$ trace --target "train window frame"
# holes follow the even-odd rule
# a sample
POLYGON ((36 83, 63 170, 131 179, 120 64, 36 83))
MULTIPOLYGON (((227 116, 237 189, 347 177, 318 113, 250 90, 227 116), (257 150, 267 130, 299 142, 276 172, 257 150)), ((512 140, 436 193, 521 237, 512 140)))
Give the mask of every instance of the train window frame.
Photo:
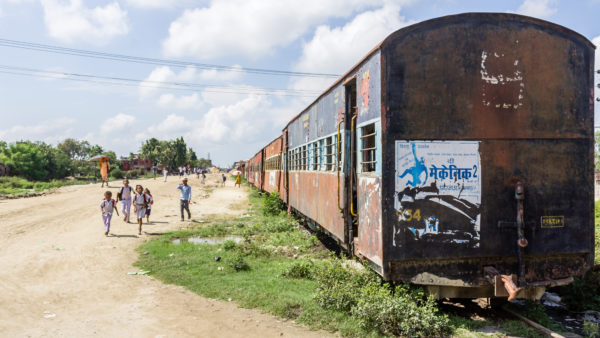
POLYGON ((307 170, 307 145, 303 145, 301 149, 301 170, 307 170))
POLYGON ((370 173, 376 171, 377 158, 376 154, 377 150, 376 139, 377 133, 377 129, 375 123, 371 123, 360 127, 360 163, 361 173, 370 173))
POLYGON ((312 156, 311 166, 311 170, 315 171, 318 170, 318 141, 316 141, 312 143, 312 156))
POLYGON ((325 157, 325 171, 331 171, 334 163, 333 162, 333 136, 330 136, 326 138, 325 139, 326 154, 325 157))

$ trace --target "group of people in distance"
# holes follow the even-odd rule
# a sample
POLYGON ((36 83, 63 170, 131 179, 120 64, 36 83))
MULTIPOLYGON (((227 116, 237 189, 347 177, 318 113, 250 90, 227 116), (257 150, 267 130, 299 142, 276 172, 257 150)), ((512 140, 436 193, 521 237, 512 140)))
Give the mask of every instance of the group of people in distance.
MULTIPOLYGON (((180 167, 178 168, 179 176, 182 177, 186 177, 193 171, 194 175, 195 173, 198 179, 202 178, 201 179, 201 183, 204 184, 206 179, 205 170, 199 168, 195 168, 191 171, 190 169, 186 170, 185 167, 180 167)), ((162 170, 164 178, 164 182, 167 182, 169 172, 167 168, 165 168, 162 170)), ((156 179, 156 168, 154 165, 153 169, 154 179, 156 179)))
MULTIPOLYGON (((116 206, 119 201, 121 202, 121 208, 124 222, 130 223, 131 206, 133 205, 134 212, 138 225, 138 235, 141 235, 143 219, 145 217, 148 224, 154 199, 149 189, 144 189, 139 183, 134 189, 129 185, 129 181, 126 177, 123 181, 123 186, 119 189, 116 200, 112 198, 112 191, 106 191, 100 206, 106 237, 109 233, 113 212, 120 216, 116 206)), ((187 212, 188 219, 191 219, 191 213, 189 207, 192 196, 191 187, 188 183, 188 178, 184 177, 181 182, 177 187, 181 194, 180 199, 180 207, 181 221, 184 221, 184 211, 187 212)), ((241 174, 236 175, 235 186, 240 186, 241 182, 241 174)), ((222 184, 224 187, 226 180, 226 176, 222 174, 222 184)), ((202 183, 204 183, 205 176, 203 172, 202 177, 202 183)), ((167 173, 165 169, 165 182, 167 173)))
MULTIPOLYGON (((141 185, 136 185, 135 190, 129 185, 129 181, 126 177, 123 181, 123 185, 119 190, 116 200, 112 198, 112 191, 106 191, 100 206, 105 232, 105 236, 109 235, 112 216, 113 212, 119 215, 116 205, 120 200, 121 204, 121 209, 123 213, 123 220, 130 224, 130 214, 132 204, 138 225, 138 235, 141 235, 143 219, 145 216, 148 223, 154 201, 153 197, 148 188, 144 189, 141 185)), ((192 218, 189 206, 192 194, 187 178, 183 178, 182 182, 176 188, 181 191, 180 204, 181 221, 184 221, 184 210, 187 211, 188 219, 192 218)))

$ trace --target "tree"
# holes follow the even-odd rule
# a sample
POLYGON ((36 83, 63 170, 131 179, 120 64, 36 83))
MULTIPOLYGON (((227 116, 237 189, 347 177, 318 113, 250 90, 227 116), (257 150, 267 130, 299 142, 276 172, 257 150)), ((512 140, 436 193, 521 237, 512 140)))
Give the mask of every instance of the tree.
POLYGON ((61 149, 55 148, 50 145, 41 142, 37 143, 38 149, 40 153, 43 168, 47 171, 46 177, 43 179, 61 179, 69 175, 72 170, 72 164, 71 160, 68 155, 64 153, 61 149))
POLYGON ((212 166, 212 163, 210 159, 207 159, 201 158, 199 159, 198 160, 198 167, 203 168, 207 168, 212 166))
POLYGON ((99 145, 94 145, 90 147, 89 148, 87 152, 87 156, 92 157, 98 155, 104 154, 104 152, 103 148, 99 145))
POLYGON ((12 174, 34 180, 45 180, 48 176, 48 172, 44 167, 43 157, 37 145, 31 142, 21 142, 10 144, 0 155, 0 162, 1 162, 9 166, 12 174))
POLYGON ((159 152, 158 159, 161 164, 169 169, 172 169, 176 167, 175 157, 176 151, 174 146, 174 142, 170 141, 160 141, 158 149, 158 154, 159 152))
POLYGON ((187 157, 187 161, 190 165, 192 167, 196 167, 198 163, 198 160, 196 154, 192 148, 189 148, 188 150, 187 157))
POLYGON ((160 149, 160 141, 155 138, 150 138, 144 142, 140 150, 140 157, 143 159, 148 160, 154 164, 158 161, 159 157, 160 149))
POLYGON ((174 143, 175 153, 175 165, 179 167, 179 166, 183 166, 186 164, 187 160, 187 147, 185 142, 182 137, 176 139, 174 143))
POLYGON ((62 142, 57 145, 57 148, 61 149, 65 153, 73 160, 82 160, 87 158, 90 153, 91 147, 88 141, 79 141, 71 138, 67 138, 62 142))

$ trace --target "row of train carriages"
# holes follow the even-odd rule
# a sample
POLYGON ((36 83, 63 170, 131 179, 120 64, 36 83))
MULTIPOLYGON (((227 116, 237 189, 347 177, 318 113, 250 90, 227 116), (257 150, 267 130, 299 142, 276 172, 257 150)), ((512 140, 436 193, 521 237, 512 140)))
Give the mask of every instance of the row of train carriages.
POLYGON ((439 297, 461 298, 492 297, 539 299, 546 287, 567 284, 592 266, 594 253, 594 124, 593 87, 594 45, 583 36, 562 26, 525 16, 494 13, 469 13, 438 18, 409 26, 392 33, 286 125, 282 133, 245 163, 244 174, 247 181, 265 192, 279 192, 289 211, 304 219, 308 225, 328 234, 350 253, 363 259, 386 280, 418 284, 439 297))

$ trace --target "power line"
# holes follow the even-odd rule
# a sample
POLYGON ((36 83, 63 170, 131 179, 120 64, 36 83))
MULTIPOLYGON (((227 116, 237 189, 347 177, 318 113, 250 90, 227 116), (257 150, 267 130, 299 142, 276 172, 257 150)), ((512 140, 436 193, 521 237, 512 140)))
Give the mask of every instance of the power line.
POLYGON ((178 90, 196 91, 201 88, 208 92, 224 93, 243 94, 269 95, 278 96, 289 96, 312 97, 319 94, 319 92, 313 91, 264 88, 255 88, 247 86, 235 86, 229 87, 207 84, 202 84, 179 82, 155 81, 148 81, 136 79, 117 77, 113 77, 85 74, 43 70, 14 66, 0 65, 0 73, 6 74, 65 80, 103 84, 140 87, 161 89, 178 90))
POLYGON ((241 72, 266 75, 283 76, 316 77, 336 78, 341 76, 337 74, 302 72, 298 72, 258 68, 247 68, 192 62, 143 57, 93 51, 77 49, 12 40, 6 39, 0 39, 0 46, 47 52, 85 57, 135 63, 157 65, 165 65, 183 68, 191 66, 202 69, 212 69, 231 72, 241 72))

